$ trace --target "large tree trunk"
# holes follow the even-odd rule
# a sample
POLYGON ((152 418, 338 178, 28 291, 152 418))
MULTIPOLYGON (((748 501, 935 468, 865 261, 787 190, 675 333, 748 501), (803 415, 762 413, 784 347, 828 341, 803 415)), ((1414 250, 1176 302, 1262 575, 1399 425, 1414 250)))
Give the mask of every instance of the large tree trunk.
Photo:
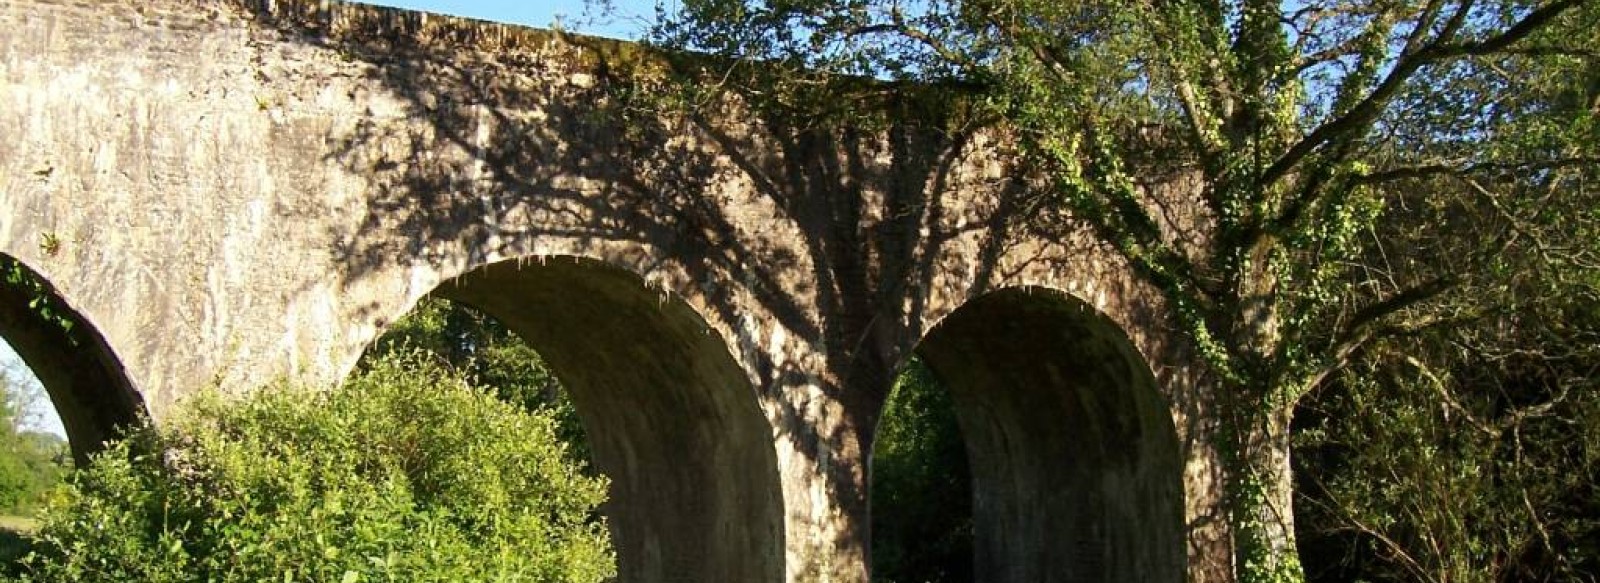
POLYGON ((1230 472, 1236 560, 1236 572, 1241 583, 1278 583, 1304 581, 1294 540, 1293 494, 1290 458, 1290 426, 1292 407, 1283 406, 1248 417, 1256 419, 1250 428, 1241 428, 1242 446, 1230 472))
POLYGON ((1292 473, 1290 463, 1290 428, 1296 391, 1284 385, 1289 375, 1283 374, 1285 364, 1279 350, 1282 340, 1277 278, 1273 267, 1277 241, 1265 236, 1251 249, 1239 289, 1241 299, 1232 331, 1239 349, 1235 370, 1244 378, 1232 393, 1223 397, 1233 424, 1232 458, 1228 470, 1238 578, 1242 583, 1287 583, 1305 580, 1294 542, 1292 473))

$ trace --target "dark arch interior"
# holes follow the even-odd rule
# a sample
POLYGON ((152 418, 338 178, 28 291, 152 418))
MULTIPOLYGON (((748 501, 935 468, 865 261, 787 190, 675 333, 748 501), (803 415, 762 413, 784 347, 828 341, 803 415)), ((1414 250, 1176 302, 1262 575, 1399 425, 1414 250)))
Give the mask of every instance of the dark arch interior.
POLYGON ((482 267, 439 286, 434 295, 475 307, 523 338, 542 356, 568 391, 583 425, 595 466, 613 482, 605 510, 619 558, 621 581, 780 581, 784 577, 781 493, 771 431, 756 402, 756 394, 720 336, 681 300, 665 298, 630 272, 583 259, 553 258, 547 260, 503 262, 482 267))
POLYGON ((973 474, 974 578, 989 582, 1072 582, 1181 581, 1184 577, 1182 466, 1174 427, 1148 367, 1116 324, 1075 298, 1046 289, 1018 288, 996 292, 973 300, 940 323, 919 346, 918 354, 951 391, 973 474))
POLYGON ((145 406, 109 346, 84 317, 68 305, 48 282, 32 269, 12 257, 0 254, 0 333, 39 379, 61 419, 76 461, 81 465, 123 427, 137 422, 145 406))

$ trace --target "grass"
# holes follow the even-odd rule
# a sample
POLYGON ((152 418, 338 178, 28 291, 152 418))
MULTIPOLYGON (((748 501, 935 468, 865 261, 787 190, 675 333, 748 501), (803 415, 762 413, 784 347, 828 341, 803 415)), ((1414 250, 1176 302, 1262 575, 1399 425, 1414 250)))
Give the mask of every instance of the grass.
POLYGON ((31 535, 38 527, 38 521, 33 518, 21 516, 0 514, 0 531, 4 531, 24 535, 31 535))
POLYGON ((31 546, 31 539, 38 526, 38 521, 32 518, 12 515, 0 515, 0 572, 9 571, 7 567, 14 561, 27 553, 31 546))

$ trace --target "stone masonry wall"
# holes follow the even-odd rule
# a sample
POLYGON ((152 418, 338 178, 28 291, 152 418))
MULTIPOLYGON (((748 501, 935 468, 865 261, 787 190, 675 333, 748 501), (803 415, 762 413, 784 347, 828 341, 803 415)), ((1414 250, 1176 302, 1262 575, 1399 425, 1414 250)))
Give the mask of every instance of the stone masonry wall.
MULTIPOLYGON (((1172 441, 1171 479, 1181 510, 1182 571, 1194 581, 1224 580, 1230 556, 1221 527, 1204 386, 1157 295, 1082 230, 1034 223, 1040 202, 998 131, 947 127, 942 120, 901 119, 886 131, 808 130, 746 111, 733 98, 701 116, 629 109, 613 95, 629 81, 616 72, 649 57, 627 44, 409 12, 325 2, 161 0, 0 0, 0 252, 32 267, 95 328, 156 420, 187 394, 211 385, 246 392, 279 377, 330 385, 347 373, 369 342, 424 295, 497 265, 578 259, 633 274, 616 280, 696 315, 660 330, 698 325, 715 343, 686 359, 743 373, 743 384, 703 368, 715 410, 758 414, 759 426, 727 420, 728 434, 709 434, 681 415, 708 392, 664 400, 631 425, 704 439, 763 440, 745 459, 771 459, 770 492, 724 494, 773 499, 774 525, 729 526, 728 535, 775 544, 773 556, 746 567, 668 566, 659 540, 620 549, 639 581, 750 572, 790 581, 864 581, 867 548, 866 477, 873 425, 896 370, 935 326, 973 299, 1006 289, 1046 288, 1102 316, 1086 334, 1124 343, 1149 366, 1150 389, 1130 382, 1106 390, 1152 391, 1171 417, 1141 431, 1172 441)), ((617 339, 615 350, 667 351, 666 337, 617 339)), ((572 310, 605 294, 573 294, 572 310)), ((461 292, 494 303, 492 287, 461 292)), ((769 504, 728 502, 758 514, 769 504)))

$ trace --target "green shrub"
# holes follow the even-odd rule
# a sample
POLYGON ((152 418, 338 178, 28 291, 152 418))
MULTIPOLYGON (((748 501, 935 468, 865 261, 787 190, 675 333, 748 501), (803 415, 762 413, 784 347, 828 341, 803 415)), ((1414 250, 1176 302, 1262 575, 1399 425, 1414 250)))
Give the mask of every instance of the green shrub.
POLYGON ((566 391, 538 353, 520 337, 495 318, 468 305, 436 297, 424 297, 413 310, 393 323, 363 356, 357 366, 361 369, 396 354, 423 352, 460 374, 471 384, 498 396, 501 400, 529 410, 547 412, 557 423, 557 435, 590 474, 595 472, 589 464, 589 450, 579 417, 566 391))
POLYGON ((24 580, 97 582, 424 581, 600 581, 615 575, 614 561, 604 527, 594 510, 604 497, 604 480, 584 476, 558 441, 549 415, 531 414, 498 401, 424 358, 391 358, 374 364, 337 390, 322 393, 278 387, 234 403, 215 397, 197 400, 163 429, 136 431, 77 473, 59 502, 46 509, 34 554, 23 561, 24 580))

